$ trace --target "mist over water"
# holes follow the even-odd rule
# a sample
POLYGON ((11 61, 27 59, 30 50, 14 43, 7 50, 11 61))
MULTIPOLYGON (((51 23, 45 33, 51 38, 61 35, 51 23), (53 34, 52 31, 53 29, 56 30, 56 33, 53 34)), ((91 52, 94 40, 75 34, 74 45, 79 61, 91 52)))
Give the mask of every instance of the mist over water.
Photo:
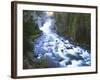
MULTIPOLYGON (((90 53, 86 50, 82 48, 79 46, 77 46, 71 43, 70 42, 69 40, 64 38, 64 37, 59 36, 56 31, 56 23, 55 19, 54 14, 53 12, 41 12, 38 16, 35 12, 33 15, 33 19, 38 26, 39 30, 43 31, 42 32, 38 38, 34 41, 35 43, 33 44, 34 46, 33 50, 36 56, 37 56, 36 59, 38 60, 42 58, 45 58, 46 59, 48 63, 48 67, 73 67, 86 66, 90 66, 91 64, 91 57, 90 53)), ((63 26, 62 27, 63 29, 63 26)))

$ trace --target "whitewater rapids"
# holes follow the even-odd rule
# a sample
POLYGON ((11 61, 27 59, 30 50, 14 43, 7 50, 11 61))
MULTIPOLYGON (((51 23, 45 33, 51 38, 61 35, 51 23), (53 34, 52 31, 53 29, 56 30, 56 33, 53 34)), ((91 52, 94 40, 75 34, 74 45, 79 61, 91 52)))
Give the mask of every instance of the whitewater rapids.
POLYGON ((56 26, 55 22, 56 22, 54 17, 53 14, 51 16, 50 14, 48 15, 49 12, 44 12, 39 16, 38 17, 35 13, 33 16, 33 20, 34 19, 36 24, 37 24, 39 28, 42 32, 38 38, 34 40, 36 41, 33 42, 35 42, 33 50, 35 54, 36 56, 37 54, 37 60, 42 59, 40 58, 44 58, 46 59, 48 63, 48 67, 73 67, 86 66, 90 66, 91 64, 91 57, 90 53, 86 50, 82 48, 79 46, 78 46, 71 44, 69 40, 65 40, 65 38, 58 35, 55 28, 56 26))

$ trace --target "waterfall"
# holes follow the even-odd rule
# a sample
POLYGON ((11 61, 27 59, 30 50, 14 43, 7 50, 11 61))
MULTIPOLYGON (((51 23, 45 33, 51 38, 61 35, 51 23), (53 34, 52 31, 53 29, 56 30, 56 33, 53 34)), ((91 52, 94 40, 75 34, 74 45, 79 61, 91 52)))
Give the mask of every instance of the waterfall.
POLYGON ((70 41, 58 35, 55 28, 56 27, 56 23, 54 22, 56 22, 54 17, 54 13, 52 12, 41 12, 38 16, 34 11, 33 18, 33 19, 38 26, 39 28, 42 32, 38 38, 34 40, 36 41, 33 42, 35 42, 33 50, 35 54, 36 56, 37 54, 37 60, 43 58, 45 58, 47 60, 49 67, 73 67, 86 66, 90 66, 91 64, 91 57, 90 53, 86 50, 82 48, 79 46, 73 45, 75 44, 70 43, 70 41))

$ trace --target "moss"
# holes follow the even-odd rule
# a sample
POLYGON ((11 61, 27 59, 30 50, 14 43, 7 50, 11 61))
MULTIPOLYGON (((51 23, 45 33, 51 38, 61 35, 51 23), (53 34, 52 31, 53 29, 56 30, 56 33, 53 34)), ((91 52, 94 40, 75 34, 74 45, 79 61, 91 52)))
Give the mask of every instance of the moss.
POLYGON ((38 61, 38 63, 34 65, 36 68, 47 68, 48 67, 48 63, 47 63, 46 59, 42 58, 38 61))

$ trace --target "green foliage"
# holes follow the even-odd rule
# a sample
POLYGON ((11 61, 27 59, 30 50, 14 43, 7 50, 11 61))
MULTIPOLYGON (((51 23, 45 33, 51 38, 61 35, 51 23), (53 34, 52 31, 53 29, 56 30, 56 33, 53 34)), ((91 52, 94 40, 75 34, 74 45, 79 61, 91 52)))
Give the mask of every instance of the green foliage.
POLYGON ((35 68, 48 68, 48 64, 46 59, 45 58, 41 58, 38 62, 39 63, 37 63, 32 66, 35 66, 35 68))
POLYGON ((34 45, 34 40, 38 37, 41 32, 38 28, 38 27, 35 23, 33 19, 33 15, 32 17, 33 13, 33 11, 29 11, 25 10, 23 12, 23 54, 24 58, 23 63, 23 68, 25 69, 36 68, 47 67, 47 63, 45 59, 40 59, 38 63, 34 63, 35 58, 32 56, 34 56, 34 52, 33 54, 32 50, 34 46, 33 43, 34 45))
POLYGON ((86 13, 68 13, 62 12, 64 13, 55 13, 56 23, 56 27, 58 28, 56 28, 58 33, 60 33, 64 36, 66 37, 70 37, 70 39, 77 43, 81 44, 79 45, 84 45, 84 44, 88 46, 89 49, 90 47, 90 43, 91 39, 90 41, 91 37, 91 24, 90 26, 91 22, 91 15, 86 13))
MULTIPOLYGON (((73 13, 59 12, 55 12, 54 14, 56 21, 56 31, 60 34, 61 34, 66 37, 71 37, 69 38, 75 42, 75 43, 79 43, 81 45, 85 45, 85 46, 87 45, 90 50, 91 29, 91 15, 86 13, 73 13)), ((40 15, 41 13, 41 11, 29 11, 25 10, 23 12, 23 54, 24 58, 23 62, 24 66, 23 64, 24 68, 23 66, 24 69, 37 68, 43 68, 48 67, 48 65, 46 59, 41 59, 37 62, 39 63, 34 63, 35 58, 33 57, 34 53, 33 54, 32 50, 34 47, 34 40, 39 36, 41 32, 38 28, 38 27, 35 23, 33 19, 32 13, 33 14, 35 12, 36 12, 37 15, 40 15)))
POLYGON ((34 40, 38 35, 39 33, 40 35, 40 29, 39 31, 38 27, 33 20, 32 12, 33 13, 32 11, 28 11, 24 10, 23 13, 23 48, 24 54, 27 54, 28 51, 31 52, 33 47, 32 40, 34 40))
POLYGON ((27 66, 27 68, 29 68, 29 66, 33 64, 32 59, 34 59, 33 57, 30 57, 30 54, 32 56, 33 53, 32 53, 32 49, 33 49, 33 40, 37 37, 37 34, 39 34, 40 31, 39 30, 36 24, 34 23, 33 19, 32 19, 33 17, 32 17, 32 12, 31 11, 27 11, 25 10, 23 11, 23 56, 25 57, 25 60, 23 60, 24 66, 23 68, 26 68, 25 66, 27 66), (26 58, 27 58, 27 59, 26 58), (26 63, 27 63, 27 64, 26 63), (25 65, 26 64, 26 65, 25 65), (28 65, 28 66, 27 66, 28 65))
POLYGON ((57 32, 62 34, 65 35, 65 31, 67 30, 67 15, 68 17, 67 13, 55 13, 56 23, 57 26, 56 27, 57 32))

